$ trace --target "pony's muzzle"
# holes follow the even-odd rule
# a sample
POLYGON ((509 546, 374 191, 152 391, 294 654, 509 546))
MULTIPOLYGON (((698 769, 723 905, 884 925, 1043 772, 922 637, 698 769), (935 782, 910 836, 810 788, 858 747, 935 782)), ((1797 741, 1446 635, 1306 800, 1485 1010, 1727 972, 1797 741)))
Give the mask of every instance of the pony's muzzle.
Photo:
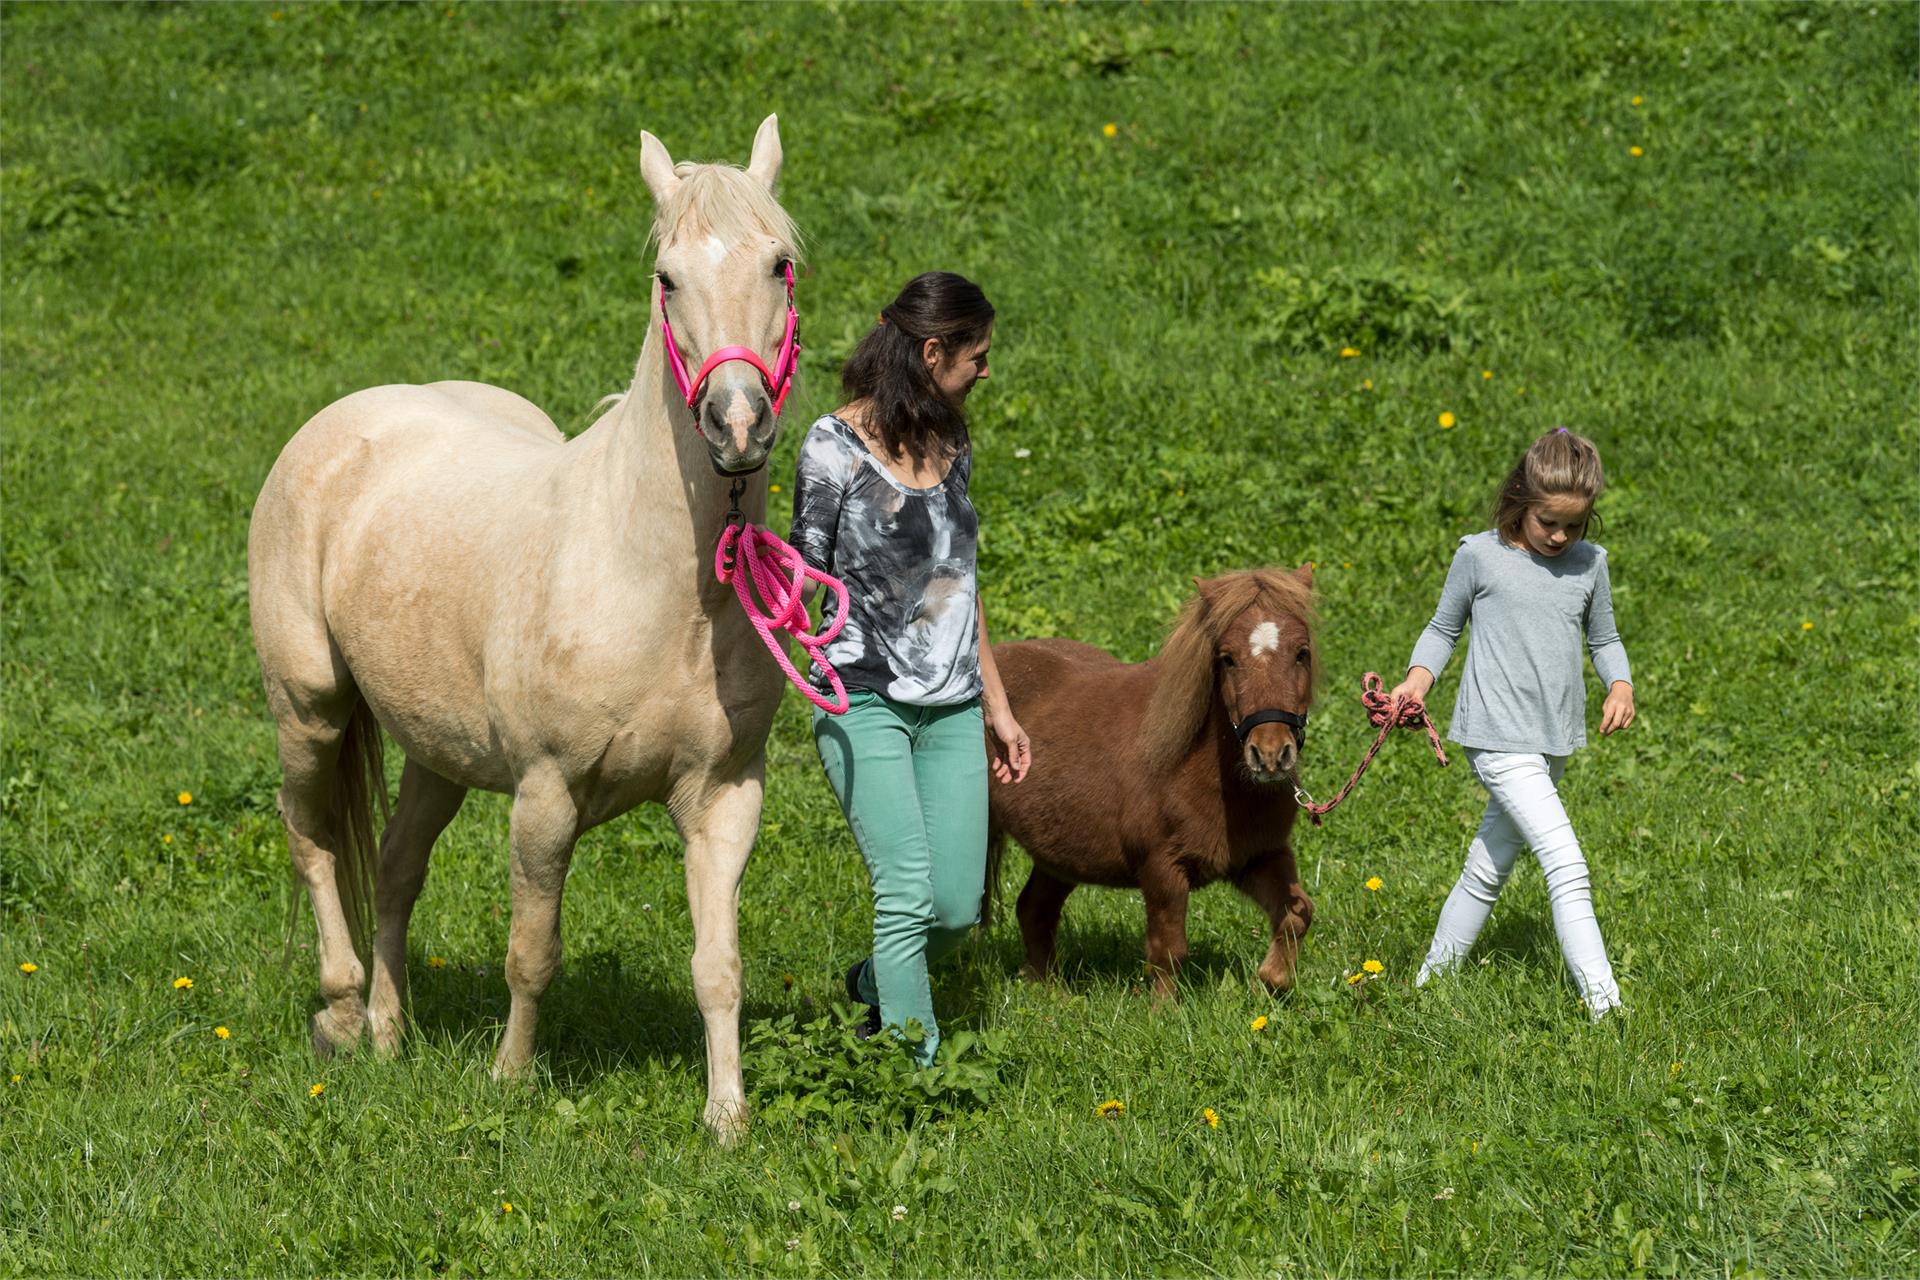
POLYGON ((1243 749, 1243 762, 1254 780, 1261 783, 1271 783, 1291 778, 1298 763, 1299 751, 1291 731, 1279 725, 1268 724, 1257 727, 1249 734, 1243 749))
POLYGON ((754 471, 765 462, 777 432, 778 420, 765 387, 757 378, 750 380, 716 376, 711 377, 697 408, 700 430, 712 454, 715 467, 724 473, 733 474, 754 471))

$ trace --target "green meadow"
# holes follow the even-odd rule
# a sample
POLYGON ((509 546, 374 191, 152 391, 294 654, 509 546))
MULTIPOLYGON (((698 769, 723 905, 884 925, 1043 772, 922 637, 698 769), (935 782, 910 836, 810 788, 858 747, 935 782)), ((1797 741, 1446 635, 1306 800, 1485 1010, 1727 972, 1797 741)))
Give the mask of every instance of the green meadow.
MULTIPOLYGON (((0 23, 0 1274, 1158 1274, 1909 1275, 1920 1270, 1920 574, 1919 8, 1911 4, 1452 4, 480 5, 5 5, 0 23), (772 468, 786 490, 803 425, 834 404, 838 364, 905 278, 937 266, 979 279, 999 309, 992 379, 972 396, 983 591, 996 638, 1063 635, 1149 657, 1198 574, 1314 561, 1327 680, 1302 778, 1332 792, 1372 738, 1356 698, 1365 671, 1398 677, 1460 536, 1483 527, 1491 487, 1532 436, 1563 423, 1596 439, 1611 475, 1599 508, 1641 719, 1576 756, 1564 785, 1629 1011, 1589 1027, 1564 975, 1537 868, 1521 865, 1466 973, 1416 993, 1410 983, 1485 800, 1469 773, 1403 734, 1329 822, 1295 838, 1317 913, 1290 997, 1259 988, 1265 917, 1227 886, 1195 897, 1181 1001, 1156 1009, 1144 990, 1138 897, 1088 889, 1068 903, 1057 984, 1025 985, 1007 913, 934 980, 956 1056, 932 1079, 852 1044, 832 1007, 872 923, 864 870, 815 759, 802 702, 785 699, 769 747, 768 807, 740 906, 753 1130, 731 1151, 703 1135, 704 1064, 679 844, 663 811, 642 808, 581 840, 566 901, 566 965, 544 1004, 534 1081, 499 1087, 486 1074, 506 995, 507 801, 476 794, 439 845, 411 933, 413 1039, 398 1060, 312 1058, 304 1024, 319 1000, 305 903, 283 964, 290 889, 271 730, 247 628, 245 538, 251 502, 283 442, 321 406, 364 385, 468 377, 521 391, 572 433, 629 380, 650 314, 650 204, 637 167, 642 128, 682 159, 746 160, 755 125, 774 110, 786 145, 782 199, 806 234, 803 373, 772 468)), ((1450 709, 1459 656, 1431 701, 1450 709)))

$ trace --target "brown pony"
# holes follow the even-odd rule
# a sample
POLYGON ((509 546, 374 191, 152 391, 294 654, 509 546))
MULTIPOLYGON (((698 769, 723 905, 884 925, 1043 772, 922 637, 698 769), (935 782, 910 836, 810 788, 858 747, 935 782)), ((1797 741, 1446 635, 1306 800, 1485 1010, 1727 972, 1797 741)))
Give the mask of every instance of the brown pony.
POLYGON ((1157 657, 1131 666, 1089 645, 1056 638, 992 646, 1015 716, 1033 739, 1033 769, 1019 786, 990 781, 989 894, 1010 834, 1035 862, 1016 906, 1030 977, 1050 973, 1062 904, 1082 884, 1140 888, 1147 915, 1147 959, 1157 997, 1170 996, 1187 947, 1185 922, 1189 892, 1226 877, 1264 909, 1272 923, 1271 945, 1257 973, 1276 992, 1292 987, 1297 949, 1314 909, 1300 882, 1289 837, 1298 811, 1291 784, 1318 675, 1309 565, 1292 572, 1270 569, 1233 573, 1201 582, 1157 657))

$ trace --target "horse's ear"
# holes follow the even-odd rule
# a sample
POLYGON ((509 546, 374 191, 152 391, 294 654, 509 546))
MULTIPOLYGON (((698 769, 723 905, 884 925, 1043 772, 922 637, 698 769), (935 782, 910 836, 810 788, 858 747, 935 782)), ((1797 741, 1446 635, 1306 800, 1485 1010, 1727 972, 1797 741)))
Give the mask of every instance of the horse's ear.
POLYGON ((657 206, 664 206, 680 180, 674 171, 674 162, 664 145, 649 132, 643 131, 641 143, 641 173, 652 194, 657 206))
POLYGON ((1294 576, 1305 586, 1311 587, 1314 568, 1314 563, 1310 561, 1304 563, 1294 572, 1294 576))
POLYGON ((749 175, 760 181, 770 193, 774 190, 782 166, 783 152, 779 134, 777 114, 769 114, 757 130, 747 171, 749 175))

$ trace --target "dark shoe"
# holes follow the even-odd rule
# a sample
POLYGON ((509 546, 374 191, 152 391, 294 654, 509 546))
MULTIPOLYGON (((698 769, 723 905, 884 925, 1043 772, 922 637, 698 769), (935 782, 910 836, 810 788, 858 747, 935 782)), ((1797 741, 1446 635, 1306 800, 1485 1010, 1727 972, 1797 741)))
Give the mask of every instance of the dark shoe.
POLYGON ((855 1032, 857 1038, 865 1040, 879 1033, 882 1025, 880 1009, 877 1005, 866 1004, 860 985, 860 974, 869 962, 863 959, 847 971, 845 985, 849 997, 854 1003, 864 1005, 868 1012, 864 1022, 855 1032))

